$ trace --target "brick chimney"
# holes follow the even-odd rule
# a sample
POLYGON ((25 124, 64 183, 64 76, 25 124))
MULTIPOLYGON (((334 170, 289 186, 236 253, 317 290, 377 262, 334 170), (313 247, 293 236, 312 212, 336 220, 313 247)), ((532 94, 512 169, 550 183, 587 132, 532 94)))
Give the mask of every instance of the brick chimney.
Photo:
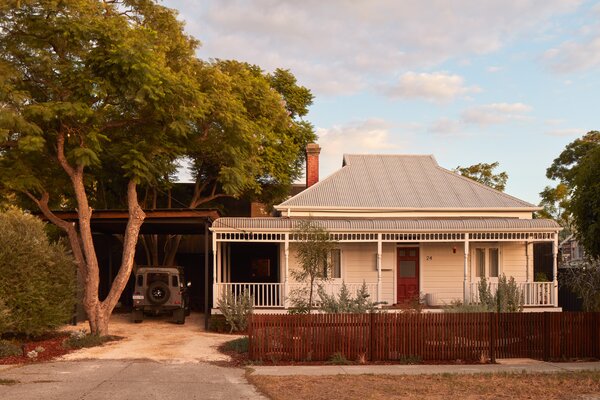
POLYGON ((318 144, 314 143, 309 143, 306 147, 306 186, 307 188, 313 185, 319 181, 319 156, 321 149, 318 144))

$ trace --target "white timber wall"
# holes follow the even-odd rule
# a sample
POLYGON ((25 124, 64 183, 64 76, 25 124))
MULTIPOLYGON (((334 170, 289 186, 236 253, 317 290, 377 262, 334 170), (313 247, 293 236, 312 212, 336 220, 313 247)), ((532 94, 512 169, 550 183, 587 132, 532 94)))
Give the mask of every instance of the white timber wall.
MULTIPOLYGON (((349 284, 361 284, 364 282, 372 284, 377 284, 377 270, 376 265, 377 243, 340 243, 337 247, 341 249, 342 279, 332 281, 341 283, 343 281, 349 284)), ((395 244, 391 243, 384 243, 382 247, 382 301, 386 301, 389 305, 395 303, 394 298, 394 271, 396 267, 395 252, 395 244)), ((300 268, 297 256, 295 244, 291 242, 290 247, 289 265, 290 273, 290 282, 294 282, 291 273, 292 270, 300 268)), ((372 300, 376 301, 376 293, 372 293, 372 300)))
POLYGON ((456 243, 422 243, 420 246, 420 269, 421 274, 420 278, 421 296, 430 293, 435 294, 438 305, 450 304, 453 300, 463 300, 464 264, 464 242, 458 242, 456 243), (452 251, 455 247, 456 252, 452 251))
MULTIPOLYGON (((500 272, 505 274, 507 278, 513 276, 516 282, 524 282, 527 280, 526 271, 526 267, 527 259, 525 249, 525 242, 506 242, 500 247, 501 251, 501 268, 500 272)), ((533 255, 531 252, 529 263, 530 276, 532 276, 533 264, 533 255)), ((530 279, 531 282, 534 279, 530 279)))

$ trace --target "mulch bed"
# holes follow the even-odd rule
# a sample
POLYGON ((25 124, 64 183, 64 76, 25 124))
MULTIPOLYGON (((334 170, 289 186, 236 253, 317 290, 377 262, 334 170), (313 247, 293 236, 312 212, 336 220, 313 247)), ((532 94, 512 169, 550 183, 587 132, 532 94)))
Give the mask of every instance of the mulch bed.
POLYGON ((27 341, 23 343, 24 349, 24 355, 0 358, 0 364, 4 365, 9 364, 22 364, 48 361, 73 351, 73 349, 64 348, 63 343, 69 336, 63 333, 43 336, 34 340, 27 341), (44 351, 39 353, 37 357, 33 358, 29 358, 26 353, 40 346, 44 348, 44 351))

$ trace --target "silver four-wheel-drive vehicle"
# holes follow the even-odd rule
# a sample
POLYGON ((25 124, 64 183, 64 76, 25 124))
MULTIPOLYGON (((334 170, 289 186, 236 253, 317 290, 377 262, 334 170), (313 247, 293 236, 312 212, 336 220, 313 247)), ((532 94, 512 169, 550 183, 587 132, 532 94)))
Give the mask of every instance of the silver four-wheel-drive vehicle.
POLYGON ((179 324, 185 324, 185 316, 189 315, 189 296, 187 290, 190 284, 185 282, 183 268, 179 267, 167 267, 139 266, 135 274, 135 284, 133 294, 133 302, 132 321, 136 323, 142 322, 145 313, 149 314, 172 313, 173 321, 179 324))

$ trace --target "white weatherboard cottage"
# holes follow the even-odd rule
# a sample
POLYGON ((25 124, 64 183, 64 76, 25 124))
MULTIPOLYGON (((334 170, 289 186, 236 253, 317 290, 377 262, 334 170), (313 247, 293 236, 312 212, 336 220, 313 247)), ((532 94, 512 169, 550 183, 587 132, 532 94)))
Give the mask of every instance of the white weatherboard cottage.
POLYGON ((298 268, 293 231, 299 219, 309 218, 327 229, 338 244, 333 254, 332 278, 325 286, 330 293, 335 293, 345 281, 352 293, 365 282, 373 300, 386 302, 390 305, 403 303, 420 294, 426 296, 428 306, 440 306, 458 300, 469 302, 477 300, 477 284, 484 275, 493 286, 501 274, 514 277, 523 294, 525 307, 530 310, 558 310, 557 269, 556 259, 558 234, 561 228, 553 220, 533 219, 532 214, 538 207, 442 168, 431 155, 344 155, 342 168, 324 180, 313 184, 307 181, 307 189, 275 207, 282 217, 262 218, 219 218, 212 225, 214 257, 213 305, 226 290, 236 294, 246 291, 252 293, 256 308, 281 309, 289 306, 288 295, 298 283, 291 279, 290 270, 298 268), (533 282, 533 243, 552 242, 554 255, 553 282, 533 282))

